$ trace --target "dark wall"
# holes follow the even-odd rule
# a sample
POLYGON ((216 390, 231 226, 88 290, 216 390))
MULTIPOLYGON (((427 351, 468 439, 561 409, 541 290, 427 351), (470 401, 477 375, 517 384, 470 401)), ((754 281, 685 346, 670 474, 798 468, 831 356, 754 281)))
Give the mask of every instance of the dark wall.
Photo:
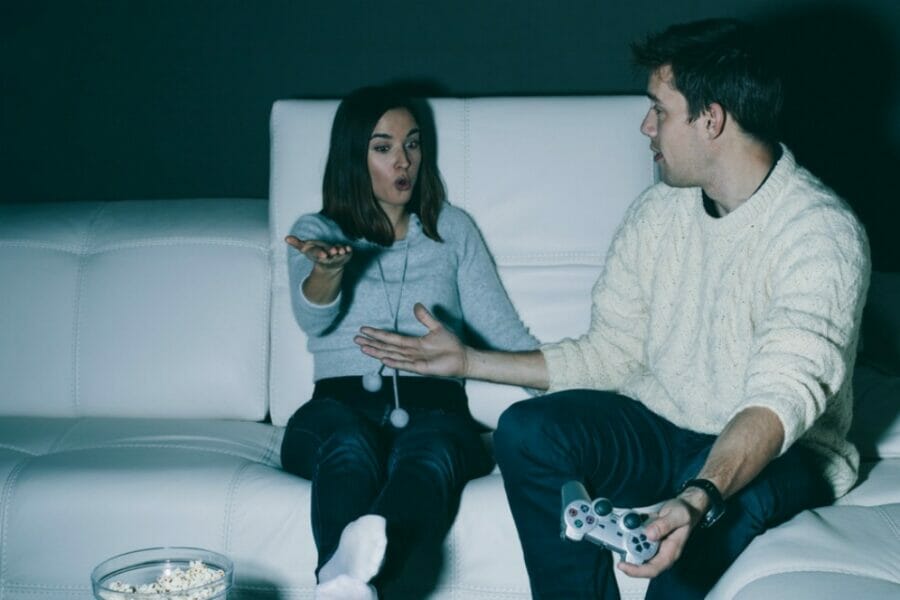
POLYGON ((263 0, 2 0, 0 11, 0 177, 0 202, 206 196, 266 196, 268 175, 268 112, 274 99, 286 97, 335 97, 361 85, 395 79, 423 79, 448 96, 615 93, 642 93, 644 79, 629 66, 628 42, 674 22, 714 16, 738 16, 759 22, 770 30, 773 47, 783 51, 791 84, 785 131, 798 156, 850 199, 869 227, 883 267, 898 223, 898 201, 887 181, 900 164, 900 114, 897 85, 900 68, 900 3, 895 0, 794 0, 577 0, 553 2, 542 0, 323 0, 315 1, 263 0))

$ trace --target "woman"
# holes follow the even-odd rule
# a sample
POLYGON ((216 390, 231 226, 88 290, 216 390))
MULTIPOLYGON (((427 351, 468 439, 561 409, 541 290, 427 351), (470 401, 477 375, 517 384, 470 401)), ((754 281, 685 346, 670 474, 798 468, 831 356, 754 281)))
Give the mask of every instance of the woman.
POLYGON ((314 358, 316 383, 312 399, 297 410, 287 425, 281 452, 284 469, 312 481, 312 527, 319 555, 316 598, 369 599, 393 581, 409 553, 440 549, 466 481, 487 474, 494 464, 480 437, 481 430, 470 414, 462 381, 385 373, 379 362, 361 353, 353 340, 361 325, 377 326, 413 335, 425 333, 413 314, 413 302, 421 301, 459 334, 486 348, 525 350, 538 345, 515 314, 477 229, 465 213, 447 204, 436 162, 435 141, 423 126, 427 108, 387 86, 361 89, 344 98, 335 115, 323 185, 323 211, 301 217, 287 236, 291 289, 296 320, 307 335, 314 358))

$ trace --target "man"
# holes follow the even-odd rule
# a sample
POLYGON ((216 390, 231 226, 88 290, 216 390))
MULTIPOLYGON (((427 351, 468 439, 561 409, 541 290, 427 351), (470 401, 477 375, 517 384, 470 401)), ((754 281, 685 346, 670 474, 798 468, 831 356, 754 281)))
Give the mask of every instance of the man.
POLYGON ((618 564, 627 575, 651 578, 647 598, 702 598, 756 535, 808 508, 829 503, 855 483, 859 455, 845 437, 851 418, 851 378, 860 320, 870 270, 865 233, 844 203, 797 163, 775 135, 781 100, 781 83, 766 66, 747 27, 731 20, 711 20, 672 27, 634 46, 636 61, 650 70, 647 95, 653 103, 640 128, 648 136, 662 182, 646 190, 631 207, 610 248, 603 272, 594 289, 591 326, 586 335, 523 353, 484 352, 465 347, 420 305, 415 312, 430 333, 417 339, 363 327, 356 343, 389 366, 427 374, 461 376, 550 390, 550 394, 514 404, 502 415, 493 441, 536 598, 618 598, 610 554, 593 546, 559 540, 559 487, 570 479, 582 481, 593 497, 604 496, 621 508, 664 502, 647 535, 660 543, 658 554, 645 565, 618 564))

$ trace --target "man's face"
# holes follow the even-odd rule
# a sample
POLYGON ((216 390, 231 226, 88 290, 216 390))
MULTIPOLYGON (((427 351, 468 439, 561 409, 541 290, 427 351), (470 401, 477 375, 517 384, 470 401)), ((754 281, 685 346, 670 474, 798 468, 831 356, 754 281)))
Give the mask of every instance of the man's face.
POLYGON ((652 104, 641 125, 641 132, 650 138, 650 144, 662 181, 674 187, 703 186, 703 166, 706 149, 702 142, 705 138, 705 132, 702 126, 703 119, 699 118, 690 122, 687 100, 674 86, 673 77, 670 66, 664 65, 651 73, 648 83, 647 94, 652 104))

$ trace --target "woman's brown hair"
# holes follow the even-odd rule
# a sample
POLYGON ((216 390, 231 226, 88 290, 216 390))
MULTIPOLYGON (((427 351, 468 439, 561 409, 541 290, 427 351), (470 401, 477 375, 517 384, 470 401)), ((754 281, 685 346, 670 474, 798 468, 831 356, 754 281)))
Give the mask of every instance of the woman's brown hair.
POLYGON ((368 167, 368 151, 370 137, 377 123, 387 111, 399 108, 408 110, 422 130, 421 140, 422 156, 417 181, 407 208, 408 212, 418 215, 425 235, 436 241, 442 241, 437 230, 437 220, 445 199, 445 190, 437 167, 434 128, 424 126, 423 117, 431 115, 424 100, 415 99, 390 86, 360 88, 342 99, 332 125, 329 151, 323 181, 323 208, 321 213, 337 223, 349 239, 363 238, 383 246, 390 246, 395 238, 392 224, 375 199, 368 167))

